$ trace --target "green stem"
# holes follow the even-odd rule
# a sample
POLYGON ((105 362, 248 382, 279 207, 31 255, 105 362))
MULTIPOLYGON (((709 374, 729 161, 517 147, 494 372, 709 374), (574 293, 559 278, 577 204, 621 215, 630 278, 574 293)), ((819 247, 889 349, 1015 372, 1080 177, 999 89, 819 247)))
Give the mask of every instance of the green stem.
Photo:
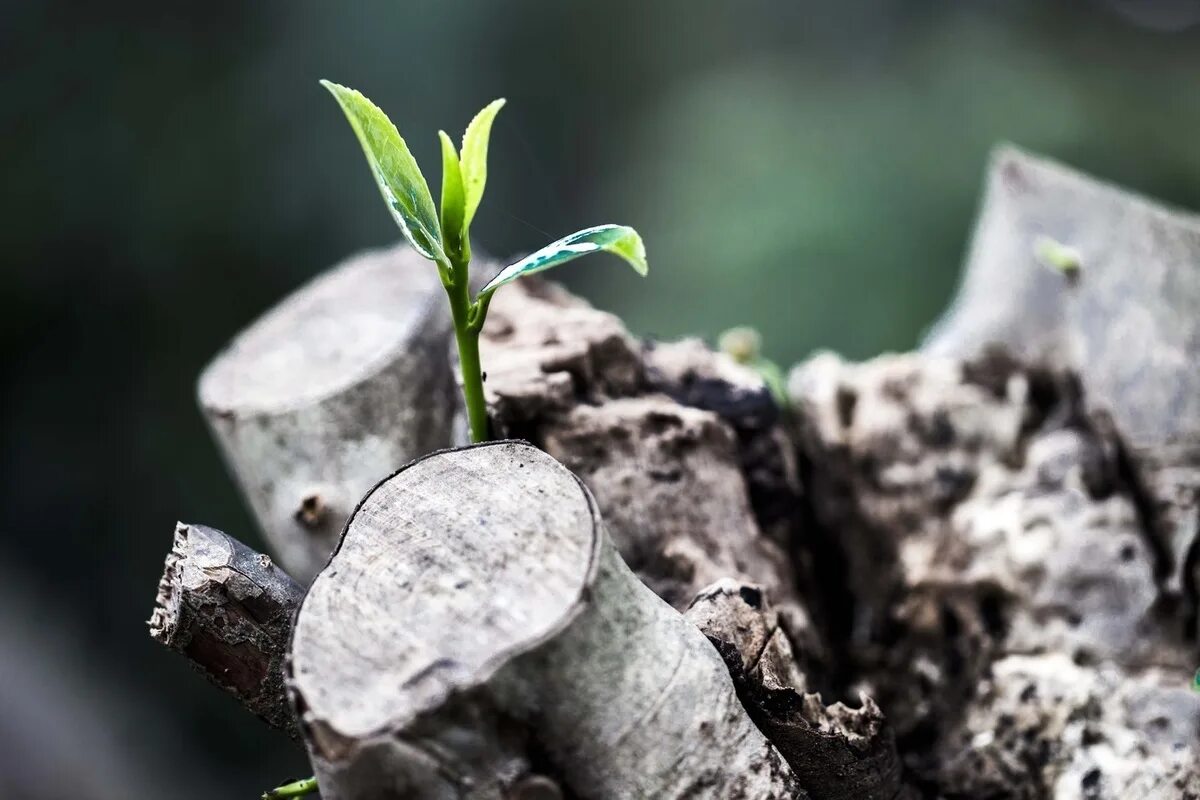
POLYGON ((486 307, 474 308, 476 318, 472 318, 472 305, 469 294, 468 264, 465 259, 453 265, 450 283, 446 287, 453 321, 462 377, 464 402, 466 408, 472 442, 482 442, 488 440, 488 421, 483 389, 482 369, 479 353, 479 336, 486 307))
POLYGON ((315 777, 295 781, 278 787, 263 794, 263 800, 281 800, 300 797, 313 793, 317 791, 317 781, 315 777))

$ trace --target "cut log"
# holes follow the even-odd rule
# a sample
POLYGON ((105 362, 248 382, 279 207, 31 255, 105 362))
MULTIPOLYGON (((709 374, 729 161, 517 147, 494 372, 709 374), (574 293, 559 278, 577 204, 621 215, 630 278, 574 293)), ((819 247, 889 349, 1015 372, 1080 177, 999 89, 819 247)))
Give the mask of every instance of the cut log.
POLYGON ((198 389, 201 408, 234 476, 276 556, 298 580, 306 585, 326 561, 354 504, 381 478, 413 458, 448 445, 456 397, 449 359, 450 321, 435 267, 406 246, 359 255, 303 286, 239 335, 202 374, 198 389))
POLYGON ((642 585, 610 545, 594 499, 572 473, 528 443, 497 442, 422 458, 374 488, 356 510, 328 567, 316 578, 301 607, 293 635, 290 680, 307 745, 326 800, 381 798, 505 798, 518 784, 577 798, 804 798, 789 767, 748 718, 721 658, 699 631, 642 585))
POLYGON ((160 584, 154 610, 148 624, 153 639, 184 655, 195 668, 270 725, 298 737, 294 717, 285 692, 283 668, 293 616, 303 594, 301 587, 263 554, 258 553, 220 531, 203 526, 178 523, 160 584))
POLYGON ((1200 560, 1200 344, 1200 216, 1171 210, 1063 167, 1007 147, 994 155, 983 203, 958 298, 924 343, 926 353, 972 359, 998 343, 1025 361, 1080 374, 1090 410, 1109 413, 1151 497, 1146 504, 1165 558, 1161 568, 1165 593, 1196 605, 1200 560), (1070 281, 1038 261, 1046 242, 1069 250, 1078 263, 1070 281))

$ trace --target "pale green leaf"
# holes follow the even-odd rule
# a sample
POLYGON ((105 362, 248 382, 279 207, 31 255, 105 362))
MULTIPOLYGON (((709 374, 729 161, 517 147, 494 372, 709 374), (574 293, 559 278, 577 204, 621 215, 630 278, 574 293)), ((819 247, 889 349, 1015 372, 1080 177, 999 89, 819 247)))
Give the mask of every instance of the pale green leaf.
POLYGON ((386 114, 358 91, 322 79, 321 83, 337 100, 359 140, 382 195, 398 225, 412 245, 426 257, 435 260, 445 260, 437 213, 426 181, 404 140, 386 114))
POLYGON ((483 196, 487 177, 487 166, 488 146, 492 124, 494 119, 506 101, 502 98, 494 101, 481 110, 470 122, 463 137, 461 159, 461 169, 465 195, 465 211, 463 225, 464 235, 469 227, 483 196))
POLYGON ((493 292, 501 286, 523 277, 555 267, 584 255, 595 252, 608 252, 619 256, 631 265, 643 277, 648 271, 644 245, 638 233, 632 227, 609 224, 581 230, 552 243, 502 270, 480 291, 481 295, 493 292))
POLYGON ((457 251, 460 245, 462 232, 464 227, 465 201, 464 189, 458 154, 449 136, 443 131, 438 131, 441 144, 443 169, 441 199, 441 229, 445 242, 452 250, 457 251))

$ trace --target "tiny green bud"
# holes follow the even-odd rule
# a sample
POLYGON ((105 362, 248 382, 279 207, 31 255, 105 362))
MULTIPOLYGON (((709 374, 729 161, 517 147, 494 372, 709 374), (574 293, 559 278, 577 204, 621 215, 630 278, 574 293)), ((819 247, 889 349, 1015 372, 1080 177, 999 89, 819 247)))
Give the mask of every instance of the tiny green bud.
POLYGON ((760 359, 762 344, 761 335, 754 329, 748 326, 738 326, 727 330, 720 335, 718 342, 719 350, 733 358, 738 363, 748 365, 760 359))
POLYGON ((1042 264, 1063 274, 1069 281, 1073 282, 1077 280, 1082 266, 1081 254, 1075 249, 1061 243, 1046 235, 1041 235, 1034 241, 1034 255, 1042 264))

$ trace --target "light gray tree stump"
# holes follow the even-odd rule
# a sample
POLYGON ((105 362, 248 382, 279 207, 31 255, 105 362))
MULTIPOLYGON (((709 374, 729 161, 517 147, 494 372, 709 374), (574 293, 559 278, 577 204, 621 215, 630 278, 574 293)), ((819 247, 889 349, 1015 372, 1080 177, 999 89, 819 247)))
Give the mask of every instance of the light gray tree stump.
POLYGON ((413 458, 449 444, 456 399, 449 357, 450 321, 435 267, 405 246, 358 255, 302 287, 242 332, 207 368, 199 381, 199 404, 227 462, 275 554, 297 580, 307 584, 326 561, 352 508, 374 483, 413 458))
POLYGON ((520 796, 532 785, 570 798, 619 798, 804 798, 787 764, 746 716, 721 658, 699 631, 644 586, 612 549, 592 495, 572 474, 544 453, 524 443, 503 441, 426 456, 372 489, 352 516, 339 548, 303 601, 293 635, 290 680, 304 734, 325 800, 364 800, 368 798, 498 798, 520 796))
POLYGON ((293 616, 302 596, 302 588, 265 555, 255 552, 232 537, 209 527, 178 523, 149 623, 151 638, 184 655, 195 668, 270 725, 297 737, 293 714, 283 683, 283 667, 293 616))
POLYGON ((1005 147, 993 156, 983 203, 957 299, 922 347, 931 354, 974 358, 998 343, 1023 360, 1079 373, 1090 409, 1109 413, 1148 490, 1147 510, 1163 551, 1160 568, 1167 591, 1196 603, 1200 555, 1200 216, 1167 208, 1054 163, 1005 147), (1069 281, 1042 262, 1047 242, 1069 249, 1078 262, 1076 278, 1069 281))

